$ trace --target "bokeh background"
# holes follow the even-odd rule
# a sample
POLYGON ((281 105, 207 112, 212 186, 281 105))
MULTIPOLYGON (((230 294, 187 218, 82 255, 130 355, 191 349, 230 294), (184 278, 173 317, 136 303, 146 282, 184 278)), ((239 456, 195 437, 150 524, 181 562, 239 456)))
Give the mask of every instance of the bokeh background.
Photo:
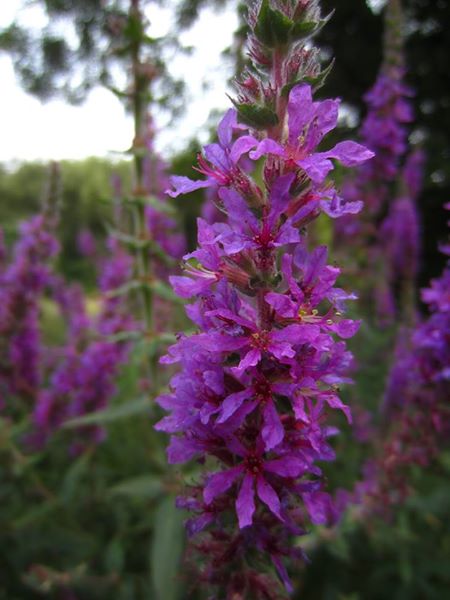
MULTIPOLYGON (((48 450, 32 455, 20 449, 20 426, 3 419, 0 434, 0 600, 19 600, 39 598, 176 600, 204 597, 191 583, 183 557, 183 516, 172 504, 179 473, 167 470, 164 455, 165 437, 151 432, 152 412, 123 408, 142 393, 142 374, 138 365, 142 347, 137 345, 118 375, 113 407, 119 414, 102 416, 108 438, 100 445, 74 458, 67 455, 63 434, 55 437, 48 450)), ((117 90, 125 87, 130 68, 126 57, 108 54, 115 37, 105 33, 104 3, 97 0, 18 0, 0 8, 0 66, 10 87, 2 92, 1 106, 0 223, 8 246, 17 240, 19 223, 38 213, 47 188, 49 160, 59 161, 60 211, 58 233, 61 249, 54 268, 67 282, 82 285, 90 311, 95 315, 100 301, 95 267, 78 243, 80 231, 89 230, 100 248, 106 244, 111 213, 112 178, 119 177, 125 190, 132 185, 134 162, 126 152, 132 140, 132 119, 117 90)), ((296 597, 311 600, 441 600, 447 597, 450 583, 449 483, 450 454, 444 450, 438 461, 426 470, 411 470, 413 494, 390 518, 363 522, 350 516, 337 531, 318 528, 303 542, 312 562, 295 570, 296 597)), ((151 98, 155 127, 155 147, 164 159, 169 173, 189 176, 201 144, 213 138, 218 116, 229 104, 225 93, 232 93, 232 79, 245 63, 245 3, 215 0, 175 0, 160 2, 142 2, 150 24, 150 52, 161 76, 151 98)), ((441 273, 445 261, 437 246, 447 232, 444 204, 450 199, 450 73, 448 68, 450 5, 446 0, 404 0, 406 79, 416 93, 413 100, 416 117, 410 129, 410 142, 422 146, 426 155, 424 185, 418 202, 421 242, 417 290, 441 273)), ((336 12, 317 38, 325 63, 335 56, 335 65, 320 95, 343 98, 343 115, 336 136, 356 139, 365 110, 363 95, 373 85, 382 60, 383 2, 356 0, 322 0, 323 13, 336 12)), ((353 344, 359 367, 349 398, 375 413, 383 394, 395 332, 367 323, 353 344)), ((339 460, 330 467, 327 477, 332 488, 352 486, 370 449, 346 431, 337 448, 339 460)), ((186 238, 188 250, 196 246, 196 219, 205 200, 199 191, 174 203, 175 218, 186 238)), ((56 343, 61 339, 62 322, 53 302, 45 301, 41 325, 45 338, 56 343)), ((114 7, 118 15, 129 8, 125 0, 114 7)), ((318 227, 318 239, 329 239, 329 230, 318 227)), ((184 326, 181 306, 176 309, 179 329, 184 326)), ((368 313, 368 307, 360 306, 355 315, 368 313)), ((421 312, 427 313, 416 294, 421 312)))

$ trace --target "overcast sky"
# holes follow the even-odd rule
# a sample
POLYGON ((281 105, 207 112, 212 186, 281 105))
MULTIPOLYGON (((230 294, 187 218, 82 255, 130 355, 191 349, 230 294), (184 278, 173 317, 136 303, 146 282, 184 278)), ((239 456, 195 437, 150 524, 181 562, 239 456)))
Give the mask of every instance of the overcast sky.
MULTIPOLYGON (((61 159, 68 158, 81 158, 92 155, 102 156, 124 150, 130 146, 132 134, 132 122, 125 115, 122 105, 113 94, 102 88, 95 89, 82 106, 72 107, 61 101, 52 101, 44 104, 23 92, 15 78, 11 61, 8 56, 0 55, 0 79, 2 86, 0 105, 0 161, 61 159)), ((196 47, 194 55, 178 57, 170 63, 174 74, 184 79, 188 87, 185 115, 174 125, 160 130, 157 140, 157 148, 166 155, 183 148, 186 141, 202 132, 201 141, 205 141, 206 131, 205 126, 211 109, 226 109, 229 105, 226 83, 229 73, 220 55, 223 49, 230 45, 238 20, 233 11, 225 11, 217 14, 210 10, 205 10, 193 29, 181 35, 181 43, 196 47), (204 81, 210 84, 205 90, 204 81)), ((6 27, 18 14, 21 22, 29 27, 40 27, 45 24, 45 17, 37 7, 19 10, 24 0, 0 0, 0 28, 6 27)), ((149 15, 150 23, 157 23, 151 35, 163 35, 171 28, 171 13, 166 9, 153 6, 149 15)), ((367 0, 378 10, 384 4, 384 0, 367 0)))
MULTIPOLYGON (((0 54, 0 80, 3 84, 0 102, 0 161, 18 160, 80 158, 92 155, 102 155, 123 150, 130 146, 132 134, 132 122, 125 115, 122 105, 112 93, 102 88, 94 89, 83 106, 71 107, 61 100, 42 103, 22 91, 16 79, 10 58, 0 54)), ((205 136, 205 124, 211 109, 224 109, 229 106, 226 84, 228 73, 220 56, 221 51, 230 44, 237 22, 236 16, 230 11, 217 13, 206 10, 192 30, 181 35, 182 43, 196 47, 194 54, 189 56, 180 56, 172 62, 175 74, 187 80, 188 90, 185 114, 175 125, 160 131, 158 138, 158 148, 166 154, 174 150, 183 148, 186 141, 203 130, 205 136), (210 85, 207 90, 203 85, 206 80, 210 85)), ((154 7, 150 18, 151 22, 158 23, 158 29, 152 29, 152 35, 163 35, 171 26, 171 17, 168 10, 154 7)), ((9 24, 22 4, 22 0, 0 0, 0 29, 9 24)), ((19 16, 22 22, 31 27, 43 25, 43 17, 38 9, 20 10, 19 16)))

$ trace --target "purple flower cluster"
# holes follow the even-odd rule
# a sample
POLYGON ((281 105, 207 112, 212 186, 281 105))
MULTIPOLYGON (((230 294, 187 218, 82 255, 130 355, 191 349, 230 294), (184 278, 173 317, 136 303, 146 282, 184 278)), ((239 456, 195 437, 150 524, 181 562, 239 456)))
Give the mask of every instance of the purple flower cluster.
POLYGON ((40 304, 43 294, 51 279, 51 270, 48 262, 58 253, 58 244, 51 232, 53 225, 48 215, 38 215, 21 225, 18 240, 14 246, 9 264, 5 263, 0 274, 0 406, 11 411, 14 397, 21 398, 32 405, 40 378, 39 370, 40 342, 39 324, 40 304))
POLYGON ((400 176, 399 183, 399 194, 390 205, 389 212, 382 224, 380 231, 380 236, 383 241, 383 255, 386 267, 385 271, 388 285, 388 293, 392 295, 391 305, 395 307, 395 296, 401 310, 411 325, 415 319, 415 286, 419 263, 420 243, 420 220, 416 203, 418 194, 420 193, 424 159, 423 151, 417 150, 409 155, 400 176))
POLYGON ((360 130, 361 142, 375 153, 375 158, 362 167, 358 172, 356 180, 349 186, 348 191, 351 196, 352 190, 356 192, 359 198, 363 198, 372 217, 379 217, 390 196, 390 185, 397 178, 402 160, 407 150, 408 124, 412 122, 414 117, 411 101, 412 91, 404 82, 405 72, 403 54, 403 23, 400 3, 396 0, 390 0, 385 10, 385 38, 384 61, 374 86, 366 94, 364 98, 367 106, 367 113, 360 130))
MULTIPOLYGON (((32 445, 39 446, 47 442, 53 433, 68 420, 100 410, 106 407, 116 391, 115 381, 119 369, 128 356, 128 344, 118 341, 108 340, 107 336, 125 332, 136 328, 133 320, 130 316, 123 296, 109 294, 131 279, 132 259, 115 239, 108 240, 109 258, 102 261, 99 279, 99 287, 102 293, 99 314, 92 318, 87 315, 85 295, 78 285, 69 286, 63 279, 54 279, 54 296, 61 308, 61 312, 67 324, 67 337, 66 344, 54 352, 52 363, 49 367, 47 384, 39 389, 33 415, 34 429, 31 439, 32 445)), ((104 429, 97 426, 85 426, 75 429, 75 438, 70 447, 70 451, 76 454, 103 440, 105 435, 104 429)))
MULTIPOLYGON (((170 413, 155 427, 172 435, 168 453, 170 463, 181 463, 195 458, 212 469, 191 486, 189 496, 179 499, 179 505, 195 513, 187 524, 190 535, 209 529, 197 546, 210 562, 202 575, 210 582, 219 583, 221 568, 233 576, 222 583, 230 596, 244 597, 256 574, 241 567, 245 556, 255 550, 270 557, 287 589, 291 589, 283 558, 302 554, 288 543, 291 535, 301 535, 309 522, 321 524, 334 520, 335 509, 321 477, 320 462, 335 459, 329 438, 339 432, 332 423, 338 410, 351 420, 350 409, 339 398, 339 385, 350 382, 347 372, 352 360, 344 340, 354 335, 360 323, 342 317, 345 301, 356 297, 334 286, 340 270, 327 264, 327 248, 322 246, 309 252, 303 228, 322 212, 334 218, 360 210, 362 203, 343 200, 327 177, 337 160, 345 166, 359 165, 374 155, 364 147, 352 141, 341 142, 329 150, 318 150, 325 136, 337 126, 338 100, 313 101, 313 87, 304 83, 291 85, 287 98, 282 90, 298 72, 318 75, 312 60, 306 61, 303 43, 294 44, 290 52, 278 55, 276 49, 266 55, 263 43, 257 39, 258 23, 265 18, 263 9, 250 13, 252 55, 260 63, 272 56, 271 81, 243 79, 236 110, 230 108, 218 126, 218 143, 206 145, 198 167, 207 179, 194 181, 184 177, 172 177, 172 196, 202 188, 215 188, 220 209, 226 216, 226 221, 212 224, 198 220, 198 249, 185 256, 186 275, 170 278, 175 291, 182 297, 196 300, 186 308, 199 333, 180 337, 161 362, 181 364, 181 371, 171 380, 170 393, 159 396, 158 403, 170 413), (269 124, 246 127, 244 115, 269 114, 254 104, 272 95, 269 124), (254 163, 263 158, 261 183, 254 163)), ((286 18, 318 18, 317 2, 301 2, 293 14, 286 5, 286 18)), ((261 597, 276 598, 273 586, 267 591, 261 597)))
POLYGON ((344 194, 350 201, 353 197, 364 201, 367 208, 366 219, 358 220, 348 216, 339 223, 337 241, 343 249, 353 243, 357 254, 359 246, 359 272, 367 283, 367 294, 375 298, 376 315, 379 324, 388 325, 400 317, 405 326, 414 323, 416 296, 415 280, 417 275, 420 247, 420 229, 416 203, 421 189, 424 155, 420 150, 412 150, 408 156, 408 125, 414 118, 411 101, 412 91, 404 82, 405 72, 403 54, 403 22, 399 0, 391 0, 387 3, 385 15, 385 38, 384 61, 375 85, 366 95, 367 115, 361 126, 360 136, 364 144, 375 152, 375 158, 363 166, 354 177, 344 183, 344 194))
MULTIPOLYGON (((143 184, 145 188, 145 192, 157 201, 156 206, 147 206, 145 213, 147 227, 152 240, 157 243, 166 255, 175 259, 180 259, 186 250, 184 235, 177 230, 178 224, 175 219, 165 213, 164 209, 167 202, 165 191, 169 184, 167 173, 167 166, 156 152, 154 146, 154 140, 155 134, 153 122, 149 115, 147 122, 146 132, 144 141, 146 150, 146 154, 143 161, 143 184), (162 205, 160 210, 158 206, 158 201, 162 205)), ((167 267, 164 271, 162 264, 159 269, 158 277, 167 277, 167 267)))
POLYGON ((411 467, 426 468, 438 455, 450 432, 450 421, 448 411, 448 401, 450 389, 450 269, 448 265, 441 278, 431 282, 431 287, 422 291, 423 301, 429 303, 431 315, 411 332, 404 332, 405 340, 390 374, 386 395, 386 403, 390 412, 390 418, 395 425, 389 429, 387 436, 378 444, 376 456, 365 465, 363 480, 357 484, 353 493, 349 495, 342 494, 341 501, 362 504, 362 512, 388 516, 393 507, 402 503, 411 492, 409 472, 411 467))
POLYGON ((385 65, 372 88, 364 97, 367 104, 367 115, 361 127, 362 141, 375 152, 376 158, 361 169, 360 177, 372 181, 392 181, 397 175, 401 159, 404 155, 407 148, 407 129, 405 125, 413 121, 413 113, 411 103, 409 99, 412 95, 411 89, 403 83, 404 71, 400 66, 385 65))
MULTIPOLYGON (((334 167, 332 158, 347 167, 356 166, 373 157, 373 153, 354 141, 342 141, 328 151, 318 152, 317 148, 324 136, 337 126, 339 100, 313 101, 311 85, 304 84, 296 86, 291 90, 287 107, 288 123, 288 135, 283 144, 269 137, 259 139, 253 135, 242 135, 233 142, 233 131, 243 130, 243 126, 237 123, 237 112, 230 108, 218 127, 219 143, 206 145, 200 160, 201 172, 207 175, 207 179, 194 181, 186 177, 173 176, 171 180, 173 187, 168 193, 173 197, 206 187, 218 187, 218 196, 225 206, 224 190, 232 190, 235 195, 248 197, 252 203, 262 201, 262 192, 239 165, 242 156, 247 153, 253 161, 266 156, 266 179, 272 183, 280 172, 292 175, 288 187, 292 184, 297 188, 308 183, 308 192, 299 196, 297 204, 290 205, 290 221, 316 217, 321 211, 334 218, 359 212, 363 202, 344 202, 333 186, 325 184, 326 177, 334 167)), ((274 217, 280 216, 282 206, 278 207, 274 217)))

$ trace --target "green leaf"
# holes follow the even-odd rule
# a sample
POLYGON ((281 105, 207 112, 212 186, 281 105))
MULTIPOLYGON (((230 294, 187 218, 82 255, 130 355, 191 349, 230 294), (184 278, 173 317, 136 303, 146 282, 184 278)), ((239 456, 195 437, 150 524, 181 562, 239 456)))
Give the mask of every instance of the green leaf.
POLYGON ((167 202, 163 202, 158 199, 151 196, 144 196, 146 197, 141 197, 130 199, 129 203, 141 202, 143 204, 151 207, 158 211, 166 214, 173 217, 176 213, 175 209, 172 205, 167 202))
POLYGON ((115 537, 109 544, 106 548, 104 558, 105 566, 108 572, 114 572, 118 573, 122 572, 124 565, 125 559, 125 555, 122 543, 119 537, 115 537))
POLYGON ((133 341, 141 339, 143 335, 142 331, 133 331, 122 331, 112 335, 106 337, 107 340, 112 342, 133 341))
POLYGON ((162 493, 163 489, 160 477, 157 477, 153 475, 144 475, 124 480, 112 487, 109 491, 111 495, 115 495, 149 499, 155 498, 162 493))
POLYGON ((119 287, 112 290, 108 291, 106 295, 111 298, 115 297, 120 296, 126 295, 133 291, 141 289, 148 284, 141 281, 135 280, 131 280, 124 284, 119 287))
POLYGON ((70 501, 79 487, 81 480, 86 473, 91 456, 90 452, 86 452, 76 459, 67 470, 63 479, 61 492, 62 496, 66 502, 70 501))
POLYGON ((172 267, 176 265, 177 261, 168 255, 159 244, 159 243, 154 240, 151 240, 149 247, 151 254, 156 257, 168 266, 172 267))
POLYGON ((312 35, 316 35, 328 22, 332 17, 334 13, 333 9, 326 17, 315 22, 301 21, 295 24, 291 32, 291 36, 293 40, 297 40, 306 38, 312 35))
POLYGON ((118 420, 145 413, 152 407, 152 403, 149 397, 145 396, 145 397, 123 403, 123 404, 112 406, 104 410, 92 413, 66 421, 63 426, 64 428, 69 429, 85 426, 98 424, 102 424, 118 420))
POLYGON ((177 295, 172 289, 171 287, 164 282, 159 280, 153 280, 149 285, 150 289, 157 295, 161 298, 166 300, 180 304, 184 304, 184 300, 177 295))
POLYGON ((295 24, 288 17, 270 6, 269 0, 262 0, 260 9, 254 31, 257 38, 265 45, 272 48, 280 45, 282 46, 288 43, 290 31, 295 24))
POLYGON ((132 248, 140 249, 143 248, 148 247, 151 241, 150 239, 139 239, 131 235, 126 234, 120 231, 114 229, 110 227, 107 227, 108 233, 114 237, 114 238, 132 248))
POLYGON ((180 581, 179 581, 181 569, 180 565, 183 549, 184 530, 182 512, 175 507, 174 497, 167 497, 158 507, 155 514, 155 527, 151 543, 150 556, 151 579, 155 590, 155 600, 176 600, 179 596, 180 581))
POLYGON ((278 124, 278 117, 274 111, 267 107, 254 104, 238 103, 234 101, 237 110, 241 121, 257 129, 265 129, 278 124))
POLYGON ((309 84, 316 90, 323 86, 325 81, 332 69, 334 65, 334 58, 328 66, 324 69, 315 77, 310 77, 306 76, 302 78, 297 79, 283 86, 281 94, 286 97, 290 93, 291 89, 297 85, 304 83, 309 84))
POLYGON ((44 520, 55 510, 61 505, 59 501, 56 497, 55 499, 49 500, 41 504, 39 504, 15 520, 11 524, 13 529, 21 529, 22 527, 26 527, 39 521, 44 520))
POLYGON ((292 39, 297 40, 302 39, 310 36, 318 28, 319 22, 308 22, 302 21, 304 22, 299 22, 294 25, 292 29, 292 39))
POLYGON ((326 80, 334 65, 334 58, 328 66, 324 69, 315 77, 306 77, 305 82, 310 84, 314 89, 316 91, 323 86, 326 80))
POLYGON ((130 91, 123 91, 111 85, 106 85, 105 87, 119 98, 122 99, 129 99, 130 95, 130 91))

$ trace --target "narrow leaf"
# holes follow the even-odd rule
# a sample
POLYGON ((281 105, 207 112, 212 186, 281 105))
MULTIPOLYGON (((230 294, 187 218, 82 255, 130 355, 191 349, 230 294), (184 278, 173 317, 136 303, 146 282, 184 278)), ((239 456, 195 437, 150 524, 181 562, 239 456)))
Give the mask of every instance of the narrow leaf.
POLYGON ((122 404, 110 407, 104 410, 95 412, 79 417, 70 420, 64 423, 63 427, 69 429, 83 426, 106 423, 148 412, 152 405, 150 398, 146 396, 135 400, 126 402, 122 404))
POLYGON ((158 506, 155 516, 155 527, 150 550, 150 559, 151 577, 155 592, 155 600, 175 600, 179 597, 181 562, 184 533, 182 512, 175 507, 175 501, 173 497, 168 497, 158 506))
POLYGON ((155 498, 162 493, 163 488, 162 487, 161 479, 158 477, 150 475, 144 475, 142 476, 136 477, 125 480, 114 486, 109 490, 111 495, 115 495, 149 499, 155 498))

